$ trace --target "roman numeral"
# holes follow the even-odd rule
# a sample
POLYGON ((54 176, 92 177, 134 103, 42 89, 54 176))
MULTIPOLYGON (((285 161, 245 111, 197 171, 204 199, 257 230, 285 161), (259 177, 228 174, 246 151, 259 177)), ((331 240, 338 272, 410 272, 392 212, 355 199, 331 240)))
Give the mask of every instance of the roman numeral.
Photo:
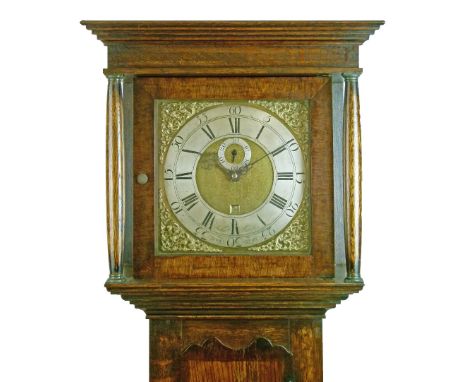
POLYGON ((294 175, 293 172, 278 172, 277 175, 277 179, 280 180, 292 180, 294 179, 294 175))
POLYGON ((239 235, 239 231, 238 224, 236 219, 231 219, 231 235, 239 235))
POLYGON ((272 204, 278 208, 282 210, 286 206, 287 202, 287 200, 280 196, 275 193, 274 193, 270 202, 272 204))
POLYGON ((241 133, 240 132, 240 118, 235 118, 229 118, 229 121, 231 128, 232 133, 237 134, 241 133), (233 120, 233 119, 234 119, 234 123, 233 120))
POLYGON ((255 139, 258 140, 263 131, 265 127, 263 124, 257 135, 255 139))
POLYGON ((287 147, 286 146, 295 140, 293 139, 291 139, 270 153, 274 156, 278 155, 279 154, 285 150, 286 150, 287 147))
POLYGON ((203 221, 202 220, 202 225, 211 230, 213 225, 215 216, 213 212, 209 211, 208 212, 203 221))
POLYGON ((189 212, 198 202, 198 196, 194 193, 191 194, 181 199, 184 205, 187 209, 189 212))
POLYGON ((192 154, 201 155, 201 153, 199 152, 187 149, 182 149, 183 152, 191 153, 192 154))
POLYGON ((191 180, 192 178, 192 172, 188 172, 184 173, 176 174, 176 179, 179 180, 191 180))
POLYGON ((263 219, 257 214, 257 217, 260 222, 265 226, 267 225, 263 219))
POLYGON ((215 136, 209 125, 204 125, 206 126, 202 128, 203 131, 211 140, 215 138, 215 136))

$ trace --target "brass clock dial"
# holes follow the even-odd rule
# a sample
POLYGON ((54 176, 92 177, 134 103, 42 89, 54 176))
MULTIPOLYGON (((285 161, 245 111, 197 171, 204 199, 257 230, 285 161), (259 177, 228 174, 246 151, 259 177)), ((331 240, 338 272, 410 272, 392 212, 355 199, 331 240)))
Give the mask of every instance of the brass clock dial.
POLYGON ((272 113, 254 105, 223 103, 203 110, 187 121, 172 138, 163 161, 164 191, 169 206, 178 222, 192 235, 206 242, 219 247, 247 248, 269 240, 285 229, 294 218, 303 202, 306 180, 306 168, 301 147, 288 127, 272 113))

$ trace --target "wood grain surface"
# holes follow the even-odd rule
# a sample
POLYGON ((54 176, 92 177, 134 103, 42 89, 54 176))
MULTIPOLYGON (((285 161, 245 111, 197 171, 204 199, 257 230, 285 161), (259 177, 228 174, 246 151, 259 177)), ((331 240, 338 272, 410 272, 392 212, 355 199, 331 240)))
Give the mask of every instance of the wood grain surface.
POLYGON ((183 330, 184 336, 182 342, 184 349, 193 344, 201 344, 208 338, 215 337, 226 346, 233 349, 237 349, 246 348, 251 343, 253 338, 260 337, 267 338, 273 343, 284 347, 290 349, 289 328, 289 320, 286 319, 272 320, 265 319, 261 320, 237 319, 233 320, 218 320, 199 319, 195 320, 183 320, 183 330))
POLYGON ((202 345, 192 345, 184 352, 181 363, 182 381, 187 382, 206 382, 210 381, 241 382, 253 381, 258 382, 284 382, 287 377, 292 374, 291 355, 283 348, 274 346, 266 339, 258 338, 245 348, 239 349, 233 349, 224 345, 215 337, 206 340, 202 345))
MULTIPOLYGON (((127 75, 134 76, 133 101, 133 174, 148 174, 147 184, 133 183, 133 266, 126 280, 109 279, 105 287, 145 312, 150 321, 150 382, 322 382, 322 321, 327 311, 364 286, 359 274, 360 258, 360 188, 361 176, 359 104, 357 81, 360 45, 384 23, 380 21, 287 21, 272 22, 228 21, 182 22, 126 21, 82 21, 108 48, 108 66, 104 71, 113 79, 127 75), (310 255, 271 256, 267 254, 251 256, 159 256, 155 246, 157 171, 154 165, 154 103, 156 99, 200 99, 233 100, 261 99, 308 100, 310 104, 311 145, 311 230, 312 246, 310 255), (345 200, 347 211, 347 278, 335 270, 334 243, 333 157, 331 73, 342 73, 346 80, 345 124, 345 200)), ((111 79, 109 83, 108 126, 108 217, 111 270, 121 275, 121 243, 123 215, 118 203, 125 197, 120 192, 123 151, 118 148, 123 119, 121 94, 116 82, 111 79)))
POLYGON ((150 382, 182 382, 180 378, 180 358, 182 351, 181 345, 182 337, 182 321, 170 320, 150 320, 150 382))
POLYGON ((257 78, 155 78, 144 77, 135 79, 135 96, 139 99, 135 106, 134 125, 135 136, 134 173, 144 172, 149 174, 149 182, 144 185, 135 184, 134 191, 134 244, 134 267, 135 277, 160 279, 175 278, 290 277, 332 277, 334 270, 333 225, 333 161, 331 95, 331 82, 328 77, 274 78, 261 77, 257 78), (154 189, 158 188, 154 164, 154 156, 153 103, 155 99, 296 99, 310 100, 312 104, 310 118, 312 136, 311 149, 311 175, 312 247, 311 256, 269 256, 268 254, 251 256, 185 256, 159 257, 155 251, 155 223, 154 189))
POLYGON ((339 70, 339 72, 354 70, 358 70, 358 47, 370 37, 384 22, 378 21, 187 21, 182 22, 148 21, 82 21, 108 48, 108 66, 107 73, 119 73, 158 76, 179 75, 208 76, 251 75, 301 75, 324 74, 339 70))
POLYGON ((150 320, 150 382, 209 382, 213 381, 232 382, 282 382, 286 381, 305 382, 322 382, 323 377, 322 336, 322 320, 288 320, 277 322, 265 320, 241 321, 236 325, 235 321, 217 320, 150 320), (288 338, 288 344, 284 345, 272 338, 264 335, 260 328, 277 327, 281 323, 280 331, 288 338), (224 342, 221 338, 235 339, 237 335, 236 328, 242 326, 251 329, 243 341, 235 345, 224 342))
POLYGON ((322 320, 305 320, 291 322, 291 351, 299 356, 293 358, 294 362, 294 368, 296 377, 295 382, 322 382, 323 378, 323 360, 322 337, 322 320))
POLYGON ((146 313, 148 318, 162 318, 173 319, 177 318, 220 319, 260 319, 323 318, 327 310, 333 308, 351 294, 359 291, 363 288, 363 283, 347 283, 342 280, 332 279, 323 280, 309 279, 238 279, 234 280, 218 279, 192 279, 194 280, 136 281, 118 284, 110 283, 106 284, 109 291, 119 295, 146 313))
POLYGON ((109 279, 114 282, 120 282, 124 280, 123 272, 125 216, 125 157, 124 142, 123 91, 123 76, 109 76, 108 81, 106 129, 106 172, 107 208, 107 236, 110 274, 109 279))
POLYGON ((326 45, 333 43, 347 43, 362 44, 382 25, 383 21, 286 21, 119 21, 89 20, 80 22, 91 30, 103 43, 134 42, 153 42, 166 41, 173 42, 180 41, 192 43, 202 41, 219 42, 247 41, 257 44, 263 41, 275 42, 292 41, 322 42, 326 45))
POLYGON ((360 108, 358 88, 358 75, 349 73, 344 75, 345 80, 344 127, 344 147, 343 151, 344 167, 344 217, 345 239, 345 251, 347 270, 347 280, 353 282, 363 282, 360 274, 361 254, 361 234, 362 220, 361 216, 362 204, 362 174, 360 108))

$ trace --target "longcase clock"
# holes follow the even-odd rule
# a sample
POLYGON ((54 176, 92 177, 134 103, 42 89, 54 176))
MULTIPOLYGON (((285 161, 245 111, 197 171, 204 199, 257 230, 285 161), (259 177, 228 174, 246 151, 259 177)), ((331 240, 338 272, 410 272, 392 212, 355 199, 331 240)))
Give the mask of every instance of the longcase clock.
POLYGON ((214 22, 82 21, 108 47, 107 162, 107 210, 110 275, 106 283, 107 289, 145 311, 150 324, 150 381, 155 382, 237 381, 246 382, 322 381, 322 321, 327 310, 363 287, 360 270, 361 222, 361 156, 358 82, 358 48, 384 22, 376 21, 302 22, 214 22))

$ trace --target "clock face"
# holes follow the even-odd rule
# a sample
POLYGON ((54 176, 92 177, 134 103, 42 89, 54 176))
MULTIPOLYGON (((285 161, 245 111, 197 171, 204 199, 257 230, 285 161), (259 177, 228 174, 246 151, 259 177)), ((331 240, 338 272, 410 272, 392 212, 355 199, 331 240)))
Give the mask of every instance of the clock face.
POLYGON ((301 146, 289 127, 280 118, 270 111, 252 104, 229 102, 203 108, 183 123, 168 141, 165 154, 162 158, 163 194, 168 207, 176 220, 192 237, 220 248, 248 248, 268 241, 280 234, 295 218, 303 203, 307 180, 306 166, 301 146))

